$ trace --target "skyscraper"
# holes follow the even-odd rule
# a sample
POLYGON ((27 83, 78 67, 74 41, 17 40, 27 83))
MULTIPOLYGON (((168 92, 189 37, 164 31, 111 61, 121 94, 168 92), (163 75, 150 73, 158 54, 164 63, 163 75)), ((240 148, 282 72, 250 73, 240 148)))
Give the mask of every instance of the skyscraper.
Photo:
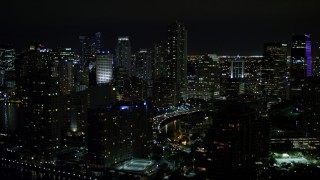
POLYGON ((167 49, 168 55, 167 59, 168 69, 168 76, 166 77, 172 78, 175 83, 175 89, 174 87, 175 94, 174 99, 174 103, 177 104, 182 97, 182 94, 186 91, 187 81, 187 31, 183 23, 179 22, 174 22, 176 23, 171 24, 168 29, 168 51, 167 49))
POLYGON ((216 55, 210 54, 212 55, 204 55, 196 61, 195 62, 195 72, 194 76, 188 76, 188 91, 187 98, 198 98, 206 100, 208 100, 214 97, 214 93, 215 91, 217 96, 219 93, 220 81, 220 73, 218 73, 218 58, 216 55))
POLYGON ((244 78, 244 60, 239 58, 238 56, 237 58, 232 61, 231 62, 231 78, 244 78))
POLYGON ((84 75, 83 77, 87 77, 89 78, 84 81, 86 81, 85 85, 94 84, 95 84, 95 80, 91 80, 90 77, 95 77, 95 56, 96 54, 101 52, 103 47, 102 44, 102 37, 101 32, 97 32, 93 35, 83 36, 79 36, 80 43, 81 45, 81 53, 80 58, 81 70, 80 68, 81 74, 85 74, 88 73, 88 75, 84 75))
POLYGON ((97 84, 101 84, 108 83, 112 80, 112 69, 113 55, 108 52, 101 52, 97 54, 96 55, 96 76, 97 84))
POLYGON ((81 52, 80 56, 81 64, 82 68, 88 68, 90 63, 91 62, 93 61, 95 53, 95 46, 93 40, 92 42, 92 37, 88 36, 79 36, 79 38, 81 46, 81 52))
POLYGON ((156 79, 163 77, 166 77, 167 73, 166 63, 167 57, 167 44, 164 42, 160 42, 154 46, 154 54, 153 71, 153 78, 156 79))
POLYGON ((131 159, 133 156, 133 119, 132 110, 134 107, 128 104, 120 104, 118 105, 111 105, 111 106, 92 109, 89 110, 89 117, 91 117, 88 126, 88 147, 90 159, 90 163, 94 166, 101 167, 109 167, 124 160, 131 159))
POLYGON ((221 71, 219 61, 219 59, 216 54, 208 54, 208 55, 213 61, 213 63, 209 65, 210 69, 211 69, 210 72, 210 76, 213 77, 213 94, 214 92, 213 96, 215 97, 220 96, 220 75, 221 71))
POLYGON ((152 52, 149 50, 145 49, 141 49, 138 53, 137 55, 136 62, 136 69, 137 77, 141 79, 142 80, 147 82, 147 97, 151 97, 152 95, 152 52))
POLYGON ((292 38, 291 60, 291 79, 300 80, 301 78, 308 77, 312 76, 312 62, 311 47, 311 43, 310 34, 305 34, 303 35, 293 35, 292 38))
POLYGON ((260 84, 260 78, 261 62, 264 56, 242 56, 239 55, 235 56, 219 56, 221 72, 221 87, 220 85, 221 94, 224 95, 228 94, 227 91, 231 92, 232 91, 234 95, 238 94, 260 94, 259 90, 260 84))
POLYGON ((15 51, 14 49, 8 46, 0 46, 0 68, 3 70, 9 71, 10 70, 14 70, 15 51))
POLYGON ((264 59, 262 63, 261 70, 261 79, 262 93, 267 96, 270 97, 280 97, 284 98, 286 94, 287 78, 287 44, 279 43, 266 43, 264 46, 264 59))
POLYGON ((51 160, 53 157, 53 153, 60 148, 61 138, 61 117, 62 97, 60 92, 59 81, 58 77, 52 76, 52 71, 53 59, 51 50, 46 48, 44 44, 40 42, 36 42, 31 45, 29 49, 20 55, 17 59, 17 69, 16 67, 18 94, 22 102, 22 106, 21 106, 25 123, 25 127, 24 129, 27 134, 24 139, 25 145, 24 147, 25 151, 30 151, 34 156, 43 160, 51 160))
POLYGON ((15 50, 12 48, 8 46, 1 46, 0 49, 0 86, 7 87, 11 86, 9 82, 7 77, 9 77, 8 75, 13 73, 10 72, 14 71, 15 67, 14 66, 15 54, 15 50))
POLYGON ((114 66, 116 69, 121 68, 125 68, 127 72, 129 79, 131 76, 131 46, 130 42, 129 37, 125 36, 127 37, 119 37, 118 40, 115 51, 115 57, 114 66))
POLYGON ((291 56, 290 67, 290 89, 291 97, 298 96, 302 95, 301 94, 302 84, 305 78, 308 77, 312 76, 312 62, 311 47, 311 43, 310 34, 306 34, 302 35, 300 34, 298 35, 293 35, 292 38, 291 56))
POLYGON ((64 95, 66 94, 70 94, 74 89, 74 66, 75 54, 72 50, 71 48, 57 48, 52 51, 53 56, 54 60, 53 64, 53 76, 59 77, 60 90, 64 95))
POLYGON ((152 79, 152 66, 151 61, 152 63, 152 57, 151 52, 146 49, 141 49, 138 53, 136 61, 136 66, 137 77, 139 77, 141 79, 149 81, 152 79))
POLYGON ((92 41, 94 41, 94 45, 95 53, 99 53, 101 52, 103 48, 102 43, 102 36, 101 32, 96 32, 94 36, 94 40, 92 41))

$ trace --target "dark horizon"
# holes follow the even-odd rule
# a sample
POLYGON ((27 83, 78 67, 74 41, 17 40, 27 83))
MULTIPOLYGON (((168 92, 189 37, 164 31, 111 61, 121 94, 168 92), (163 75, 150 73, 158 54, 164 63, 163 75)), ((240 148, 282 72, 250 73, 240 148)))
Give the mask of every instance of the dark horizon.
POLYGON ((118 36, 129 36, 134 51, 144 48, 152 48, 154 43, 166 40, 167 27, 176 20, 184 22, 188 32, 188 54, 201 54, 208 53, 240 55, 249 55, 262 54, 264 42, 272 42, 291 43, 291 37, 293 33, 297 34, 310 33, 314 43, 319 41, 320 33, 320 26, 317 22, 320 16, 317 12, 320 2, 314 0, 306 1, 294 0, 289 2, 267 1, 263 0, 258 2, 249 0, 239 2, 227 1, 184 1, 178 0, 173 2, 169 1, 151 2, 143 0, 137 1, 102 1, 98 0, 87 2, 70 1, 66 2, 58 0, 44 4, 40 1, 24 2, 6 1, 3 6, 4 10, 0 12, 0 16, 4 17, 0 31, 0 44, 10 44, 20 51, 33 41, 46 41, 49 47, 70 47, 78 51, 80 44, 78 39, 79 35, 89 35, 98 32, 102 33, 104 48, 113 52, 118 36))

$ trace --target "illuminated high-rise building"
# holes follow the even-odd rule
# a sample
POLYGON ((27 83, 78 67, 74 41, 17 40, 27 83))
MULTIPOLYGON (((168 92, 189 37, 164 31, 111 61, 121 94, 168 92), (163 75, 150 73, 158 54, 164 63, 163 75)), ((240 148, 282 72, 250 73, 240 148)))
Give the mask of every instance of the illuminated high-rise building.
POLYGON ((213 61, 213 63, 209 65, 210 69, 210 74, 211 75, 207 74, 213 78, 213 96, 216 97, 220 96, 220 80, 221 70, 219 62, 219 59, 216 54, 208 54, 208 55, 213 61))
POLYGON ((53 71, 53 76, 58 77, 59 79, 60 89, 63 95, 64 94, 70 94, 74 89, 75 82, 74 81, 74 72, 75 54, 72 50, 71 48, 57 48, 52 51, 53 57, 54 58, 53 63, 53 67, 51 68, 53 71))
POLYGON ((245 83, 244 75, 245 69, 245 60, 239 56, 236 56, 232 61, 231 59, 230 74, 230 78, 226 80, 225 88, 228 100, 229 99, 233 99, 238 97, 238 95, 246 93, 245 92, 245 83))
POLYGON ((220 91, 223 96, 226 95, 226 92, 231 90, 233 93, 231 94, 236 94, 237 91, 239 95, 240 94, 260 94, 260 76, 261 62, 264 56, 242 56, 236 55, 238 56, 220 56, 219 61, 220 69, 221 67, 220 91), (238 84, 239 86, 235 85, 238 84))
POLYGON ((195 71, 193 77, 192 75, 188 76, 188 90, 186 99, 193 98, 198 98, 202 99, 207 100, 214 98, 214 94, 219 95, 220 80, 220 76, 218 64, 218 58, 216 55, 212 54, 210 55, 205 55, 201 56, 198 60, 195 61, 194 66, 195 71))
POLYGON ((153 75, 154 79, 157 79, 162 77, 166 77, 167 73, 167 66, 166 62, 167 52, 167 44, 163 42, 160 42, 154 46, 154 54, 153 71, 153 75))
POLYGON ((291 71, 290 75, 290 79, 297 81, 298 81, 306 77, 308 77, 312 76, 312 60, 311 47, 311 43, 310 34, 306 34, 302 35, 293 35, 292 37, 291 58, 291 65, 290 69, 291 71))
POLYGON ((112 74, 113 70, 112 65, 113 59, 113 55, 108 52, 105 52, 103 51, 97 54, 96 55, 96 78, 97 84, 103 84, 111 82, 112 78, 112 74))
POLYGON ((131 59, 132 59, 131 70, 131 76, 132 76, 136 77, 137 75, 137 55, 136 54, 132 54, 131 59))
POLYGON ((115 51, 114 67, 117 69, 121 67, 124 68, 125 68, 129 78, 131 77, 131 65, 132 61, 131 56, 131 46, 130 42, 129 37, 125 36, 127 37, 119 37, 118 40, 115 51))
POLYGON ((231 78, 244 78, 244 69, 245 71, 244 64, 244 60, 237 57, 237 58, 232 61, 231 62, 231 66, 230 71, 231 69, 230 75, 231 73, 231 78))
POLYGON ((6 46, 1 46, 0 49, 0 68, 4 70, 14 70, 15 51, 14 49, 8 46, 4 47, 6 46))
POLYGON ((147 97, 151 97, 152 95, 152 52, 149 50, 145 49, 141 49, 137 54, 136 61, 136 73, 137 77, 144 81, 146 81, 148 89, 147 92, 147 97))
POLYGON ((1 86, 6 87, 13 87, 15 83, 10 79, 12 78, 8 78, 6 77, 10 77, 11 71, 12 73, 15 69, 14 63, 15 57, 15 50, 12 48, 8 46, 0 46, 0 88, 1 86))
POLYGON ((261 81, 262 93, 267 96, 270 97, 279 98, 277 97, 285 98, 286 94, 286 88, 288 79, 287 74, 287 44, 279 43, 266 43, 264 46, 264 59, 262 63, 261 70, 261 81))
POLYGON ((310 34, 306 34, 302 35, 301 34, 299 35, 293 35, 292 38, 291 54, 290 67, 290 96, 291 98, 301 96, 302 85, 305 78, 308 77, 312 76, 313 70, 313 63, 311 51, 311 41, 310 34))
POLYGON ((101 32, 96 32, 93 38, 94 44, 95 53, 99 53, 101 52, 103 48, 102 43, 102 36, 101 32))
POLYGON ((182 97, 184 92, 186 92, 187 82, 187 31, 183 23, 179 22, 174 22, 168 29, 168 45, 167 50, 168 54, 167 61, 168 69, 168 73, 167 77, 172 78, 175 83, 175 85, 174 92, 175 90, 174 99, 174 103, 176 104, 180 101, 182 97))
POLYGON ((136 67, 137 77, 139 77, 141 79, 149 81, 152 79, 152 57, 151 52, 146 49, 142 49, 138 52, 136 60, 136 67))

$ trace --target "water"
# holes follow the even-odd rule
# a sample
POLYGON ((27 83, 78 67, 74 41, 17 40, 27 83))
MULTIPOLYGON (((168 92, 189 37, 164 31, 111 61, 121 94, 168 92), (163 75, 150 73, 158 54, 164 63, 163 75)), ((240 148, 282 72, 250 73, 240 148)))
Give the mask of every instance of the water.
POLYGON ((9 180, 13 179, 20 180, 71 180, 86 179, 90 179, 88 178, 83 178, 83 176, 82 175, 80 179, 78 176, 67 175, 63 175, 55 172, 47 172, 39 170, 33 170, 32 168, 17 166, 12 164, 10 165, 6 163, 1 163, 0 161, 0 179, 3 180, 9 180))
POLYGON ((180 130, 181 127, 180 126, 182 119, 177 119, 168 123, 162 127, 161 126, 161 131, 165 133, 166 134, 170 134, 176 131, 180 130))
POLYGON ((166 134, 169 136, 176 132, 194 132, 203 133, 209 127, 211 123, 211 118, 209 121, 208 118, 204 113, 199 113, 195 114, 187 116, 171 121, 165 125, 161 127, 161 132, 166 134), (199 125, 200 122, 203 125, 199 125))

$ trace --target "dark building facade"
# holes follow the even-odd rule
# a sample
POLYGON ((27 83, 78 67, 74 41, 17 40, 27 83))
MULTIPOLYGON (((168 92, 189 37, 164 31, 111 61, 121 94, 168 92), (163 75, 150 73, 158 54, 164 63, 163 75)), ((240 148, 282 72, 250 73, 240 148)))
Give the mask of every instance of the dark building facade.
MULTIPOLYGON (((124 37, 119 37, 118 40, 115 50, 114 68, 116 69, 120 68, 124 68, 128 78, 132 77, 131 76, 132 67, 131 66, 132 62, 131 49, 131 44, 129 39, 130 38, 126 36, 124 37)), ((115 77, 119 76, 120 75, 115 75, 115 77)), ((118 71, 114 72, 117 73, 117 72, 118 71)))
POLYGON ((167 76, 167 69, 170 69, 166 67, 168 66, 166 62, 167 62, 167 43, 165 42, 161 42, 154 45, 154 56, 153 61, 154 59, 153 66, 153 79, 157 79, 162 77, 162 78, 167 76))
POLYGON ((175 83, 174 94, 174 104, 177 104, 181 99, 183 94, 186 90, 187 82, 187 32, 186 28, 183 23, 179 22, 174 22, 168 29, 168 45, 167 49, 168 53, 167 61, 168 69, 167 73, 168 73, 167 77, 172 78, 175 83))
POLYGON ((311 49, 311 41, 310 34, 306 34, 302 35, 293 35, 292 38, 291 54, 290 67, 290 98, 301 97, 302 85, 305 78, 308 77, 312 76, 313 70, 312 58, 311 49))
POLYGON ((148 113, 148 105, 145 101, 139 103, 123 102, 116 102, 118 103, 102 106, 88 111, 90 119, 88 123, 88 147, 90 160, 90 164, 94 167, 98 168, 111 167, 120 162, 136 157, 145 157, 148 149, 148 144, 152 141, 151 122, 149 122, 148 113))
POLYGON ((96 58, 95 57, 97 53, 101 53, 103 48, 102 43, 102 36, 101 32, 97 32, 93 35, 79 36, 80 46, 81 44, 80 62, 79 66, 75 69, 77 69, 76 87, 78 91, 80 91, 85 89, 90 85, 95 85, 96 83, 96 71, 95 62, 96 58))
POLYGON ((288 68, 287 59, 287 44, 279 43, 266 43, 264 46, 264 58, 261 67, 261 86, 263 95, 264 95, 270 98, 278 98, 276 97, 286 98, 286 92, 288 80, 288 76, 287 72, 288 68))
POLYGON ((159 78, 153 81, 153 100, 156 105, 161 107, 162 106, 170 106, 175 105, 174 99, 175 93, 174 89, 175 85, 174 81, 170 78, 159 78))
POLYGON ((46 48, 44 43, 40 42, 34 42, 24 53, 20 54, 16 61, 17 88, 18 86, 17 92, 22 102, 22 115, 24 123, 24 130, 26 134, 24 137, 24 150, 32 154, 32 156, 39 161, 46 160, 52 160, 54 152, 60 149, 61 141, 62 98, 59 83, 59 78, 52 76, 52 72, 53 60, 51 50, 46 48))
POLYGON ((320 78, 318 77, 308 77, 310 78, 306 78, 304 85, 302 89, 303 93, 303 108, 304 113, 303 124, 304 128, 308 131, 319 131, 320 129, 320 118, 319 120, 320 114, 319 115, 320 109, 320 78))
POLYGON ((212 172, 211 178, 220 179, 228 179, 238 177, 243 177, 246 179, 253 178, 253 174, 252 174, 255 162, 266 161, 269 155, 269 131, 270 125, 267 121, 259 119, 256 111, 248 106, 244 103, 233 101, 223 101, 218 109, 213 122, 212 128, 206 136, 205 143, 208 149, 208 155, 215 160, 209 165, 207 171, 212 172))

